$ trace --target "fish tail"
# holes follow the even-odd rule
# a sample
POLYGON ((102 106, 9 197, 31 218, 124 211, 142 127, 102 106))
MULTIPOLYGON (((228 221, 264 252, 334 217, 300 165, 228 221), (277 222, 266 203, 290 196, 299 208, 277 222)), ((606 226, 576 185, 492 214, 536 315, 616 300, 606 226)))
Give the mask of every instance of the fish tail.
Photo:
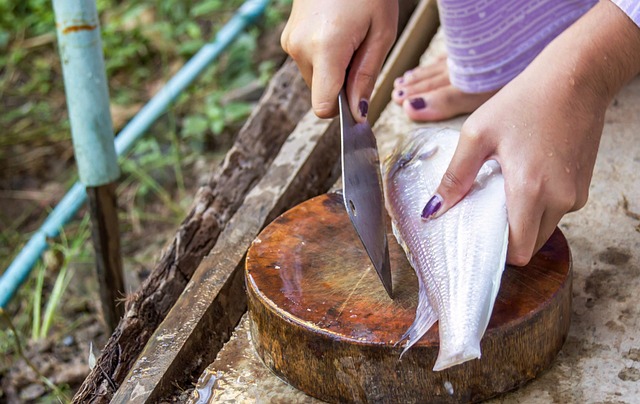
POLYGON ((412 324, 402 337, 398 343, 407 340, 407 342, 400 356, 400 360, 404 354, 413 345, 431 328, 438 318, 437 314, 429 302, 426 289, 420 276, 418 277, 419 283, 419 300, 415 318, 412 324))
POLYGON ((435 371, 440 371, 473 359, 477 359, 481 357, 480 343, 480 339, 476 337, 471 337, 471 340, 467 341, 461 347, 455 346, 447 346, 446 341, 440 348, 439 354, 433 369, 435 371))

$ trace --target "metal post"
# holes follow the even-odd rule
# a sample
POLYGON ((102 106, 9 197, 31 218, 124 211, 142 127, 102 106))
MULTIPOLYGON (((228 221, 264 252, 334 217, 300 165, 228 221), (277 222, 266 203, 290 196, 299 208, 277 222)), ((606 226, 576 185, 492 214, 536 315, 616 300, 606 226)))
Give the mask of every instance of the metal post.
POLYGON ((114 143, 114 135, 109 106, 109 99, 98 17, 95 0, 53 0, 59 48, 70 120, 74 150, 81 182, 86 186, 92 222, 92 235, 96 256, 96 263, 103 315, 108 328, 113 331, 124 312, 123 305, 117 302, 125 296, 122 271, 115 190, 115 182, 120 175, 114 143))

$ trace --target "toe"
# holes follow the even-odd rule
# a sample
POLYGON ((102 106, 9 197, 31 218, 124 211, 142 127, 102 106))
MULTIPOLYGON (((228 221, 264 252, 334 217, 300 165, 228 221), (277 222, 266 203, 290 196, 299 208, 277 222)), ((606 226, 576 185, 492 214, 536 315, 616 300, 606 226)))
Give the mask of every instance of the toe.
POLYGON ((446 63, 446 57, 438 58, 434 63, 423 66, 419 66, 406 72, 401 76, 395 79, 394 86, 398 88, 417 83, 424 80, 443 75, 448 76, 448 69, 446 63))
POLYGON ((474 111, 476 109, 492 96, 495 92, 475 94, 464 93, 458 89, 450 85, 429 92, 417 94, 411 97, 406 97, 402 105, 409 118, 415 121, 437 121, 446 119, 474 111))
POLYGON ((413 98, 418 95, 422 94, 450 85, 449 77, 445 74, 441 74, 433 76, 402 86, 396 87, 392 93, 392 98, 396 103, 401 104, 407 99, 413 98))

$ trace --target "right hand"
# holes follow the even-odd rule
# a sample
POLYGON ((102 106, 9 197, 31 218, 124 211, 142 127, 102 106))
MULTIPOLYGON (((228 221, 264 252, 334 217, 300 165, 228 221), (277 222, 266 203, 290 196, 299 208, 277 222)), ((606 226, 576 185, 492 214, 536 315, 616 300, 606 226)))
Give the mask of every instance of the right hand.
POLYGON ((347 96, 352 114, 357 121, 361 122, 365 120, 369 100, 382 65, 396 37, 398 14, 398 2, 394 0, 326 0, 322 1, 294 0, 291 14, 282 34, 281 41, 282 47, 296 62, 304 79, 312 91, 312 107, 317 116, 321 118, 329 118, 337 115, 337 98, 345 79, 345 72, 349 69, 347 80, 347 96))

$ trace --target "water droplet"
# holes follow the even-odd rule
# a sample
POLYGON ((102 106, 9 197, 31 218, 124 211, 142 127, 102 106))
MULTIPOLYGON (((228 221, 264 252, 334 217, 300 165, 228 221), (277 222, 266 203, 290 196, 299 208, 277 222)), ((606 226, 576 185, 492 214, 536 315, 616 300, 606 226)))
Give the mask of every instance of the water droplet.
POLYGON ((454 394, 454 390, 452 385, 451 382, 447 381, 445 381, 444 384, 444 386, 447 391, 449 395, 453 395, 454 394))

